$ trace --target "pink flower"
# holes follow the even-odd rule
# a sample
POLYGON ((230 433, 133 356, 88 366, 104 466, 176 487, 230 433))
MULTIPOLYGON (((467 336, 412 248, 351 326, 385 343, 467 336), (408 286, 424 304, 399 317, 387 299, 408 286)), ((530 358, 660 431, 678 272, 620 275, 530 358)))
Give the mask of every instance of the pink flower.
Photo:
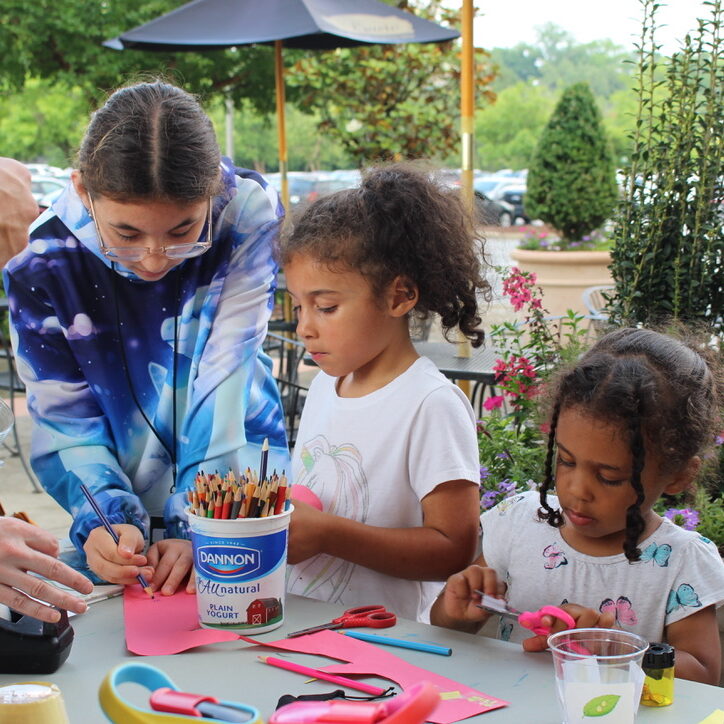
POLYGON ((491 411, 498 408, 502 407, 504 401, 504 397, 499 395, 490 397, 484 401, 483 406, 485 410, 491 411))

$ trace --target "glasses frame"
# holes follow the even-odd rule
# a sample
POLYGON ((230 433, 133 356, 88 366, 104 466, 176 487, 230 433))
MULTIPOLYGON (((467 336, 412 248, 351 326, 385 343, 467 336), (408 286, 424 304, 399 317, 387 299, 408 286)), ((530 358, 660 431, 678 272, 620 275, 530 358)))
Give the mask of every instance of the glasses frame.
POLYGON ((106 246, 98 225, 92 197, 89 192, 88 196, 90 208, 90 213, 99 241, 101 252, 112 261, 129 262, 139 262, 155 254, 162 254, 168 259, 175 261, 182 261, 186 259, 195 258, 205 253, 212 245, 212 196, 208 199, 207 222, 207 228, 206 241, 200 241, 180 244, 161 246, 154 250, 150 247, 126 246, 106 246), (170 256, 167 251, 189 246, 200 247, 199 252, 188 256, 170 256), (121 256, 117 253, 123 251, 144 252, 142 256, 133 259, 121 256))

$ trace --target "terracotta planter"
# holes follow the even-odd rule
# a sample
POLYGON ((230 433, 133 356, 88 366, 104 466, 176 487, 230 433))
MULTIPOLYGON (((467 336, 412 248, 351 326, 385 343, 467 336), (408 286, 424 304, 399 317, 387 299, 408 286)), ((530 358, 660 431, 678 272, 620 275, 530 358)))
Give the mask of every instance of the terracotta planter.
POLYGON ((516 248, 510 253, 514 263, 522 270, 536 273, 538 283, 544 292, 543 304, 551 315, 564 315, 569 308, 581 314, 587 313, 582 297, 583 290, 587 287, 598 285, 609 285, 613 283, 608 267, 611 262, 610 253, 606 251, 535 251, 516 248))

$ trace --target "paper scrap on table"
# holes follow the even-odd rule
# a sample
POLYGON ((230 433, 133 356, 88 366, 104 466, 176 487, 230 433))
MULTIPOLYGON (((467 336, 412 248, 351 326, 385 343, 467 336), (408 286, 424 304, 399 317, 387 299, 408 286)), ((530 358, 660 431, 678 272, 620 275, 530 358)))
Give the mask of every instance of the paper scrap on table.
POLYGON ((272 642, 264 642, 244 635, 239 638, 250 643, 276 649, 325 656, 345 662, 322 666, 315 664, 315 668, 331 673, 345 676, 356 675, 378 676, 395 682, 404 690, 421 681, 429 681, 437 687, 442 699, 427 721, 437 724, 449 724, 505 706, 508 702, 483 693, 465 685, 409 663, 383 649, 372 644, 348 637, 329 630, 324 630, 316 633, 272 642))
POLYGON ((140 655, 166 655, 175 654, 195 647, 225 641, 236 640, 240 637, 234 632, 200 627, 197 608, 196 595, 187 594, 183 588, 171 596, 163 596, 157 592, 152 600, 138 585, 125 586, 124 597, 124 614, 126 645, 130 652, 140 655))
POLYGON ((704 719, 698 724, 724 724, 724 710, 718 709, 704 719))

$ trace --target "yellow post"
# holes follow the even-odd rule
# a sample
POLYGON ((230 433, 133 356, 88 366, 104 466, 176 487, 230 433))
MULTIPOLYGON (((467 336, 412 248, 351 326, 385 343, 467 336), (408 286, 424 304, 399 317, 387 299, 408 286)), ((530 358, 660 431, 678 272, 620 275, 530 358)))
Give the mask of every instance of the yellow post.
MULTIPOLYGON (((275 75, 276 109, 278 132, 278 148, 280 181, 281 199, 286 212, 285 222, 289 221, 290 207, 287 170, 288 163, 285 124, 285 98, 284 71, 282 49, 282 40, 275 40, 275 75)), ((282 304, 283 316, 286 321, 292 321, 293 318, 291 300, 285 290, 282 304)))
POLYGON ((275 40, 275 73, 276 107, 278 131, 278 143, 279 165, 281 188, 281 196, 286 212, 289 213, 289 194, 287 172, 287 148, 285 126, 285 100, 284 71, 282 53, 282 40, 275 40))
MULTIPOLYGON (((464 199, 471 213, 473 213, 473 179, 474 157, 474 83, 473 0, 462 0, 461 27, 461 141, 462 163, 461 187, 464 199)), ((457 357, 471 357, 471 352, 470 342, 465 338, 461 338, 457 346, 457 357)), ((470 384, 466 380, 458 383, 462 390, 469 396, 470 392, 470 384)))

